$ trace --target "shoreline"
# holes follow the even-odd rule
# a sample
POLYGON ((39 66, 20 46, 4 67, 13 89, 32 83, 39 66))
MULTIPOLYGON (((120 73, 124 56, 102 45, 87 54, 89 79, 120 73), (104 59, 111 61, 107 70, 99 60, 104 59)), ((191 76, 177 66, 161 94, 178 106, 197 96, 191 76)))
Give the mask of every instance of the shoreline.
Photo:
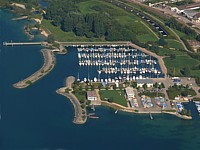
POLYGON ((110 103, 106 101, 102 101, 101 99, 101 104, 104 104, 100 106, 103 106, 115 109, 119 109, 121 111, 129 113, 140 114, 150 114, 148 113, 157 114, 166 114, 173 115, 179 118, 186 120, 190 120, 193 118, 190 116, 183 115, 176 113, 178 112, 167 112, 166 110, 156 111, 147 110, 143 111, 139 111, 139 109, 133 109, 126 107, 120 105, 115 103, 110 103))
POLYGON ((51 50, 47 49, 42 49, 41 51, 43 55, 44 59, 44 63, 42 67, 31 75, 23 80, 18 82, 14 84, 13 83, 13 87, 18 88, 20 89, 25 88, 31 85, 37 81, 45 76, 54 68, 56 59, 53 52, 51 50))
POLYGON ((66 83, 65 87, 59 88, 60 89, 56 90, 56 94, 57 93, 61 95, 64 96, 70 100, 74 108, 74 116, 73 123, 78 124, 82 124, 86 123, 87 119, 87 113, 86 108, 82 108, 80 103, 76 96, 70 91, 68 94, 65 90, 67 89, 71 89, 72 90, 71 86, 72 84, 75 80, 75 78, 71 76, 70 76, 66 78, 66 83))

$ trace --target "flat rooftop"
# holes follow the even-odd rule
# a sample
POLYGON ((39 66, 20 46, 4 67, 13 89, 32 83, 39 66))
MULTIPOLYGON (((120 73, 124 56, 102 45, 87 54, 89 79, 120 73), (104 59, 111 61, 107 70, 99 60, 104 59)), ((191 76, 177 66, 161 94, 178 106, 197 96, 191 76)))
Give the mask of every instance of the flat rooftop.
POLYGON ((90 97, 97 97, 97 96, 95 91, 87 91, 87 96, 90 97))
POLYGON ((191 9, 196 7, 200 7, 200 2, 196 2, 198 3, 186 4, 188 5, 183 5, 176 7, 180 10, 191 9))

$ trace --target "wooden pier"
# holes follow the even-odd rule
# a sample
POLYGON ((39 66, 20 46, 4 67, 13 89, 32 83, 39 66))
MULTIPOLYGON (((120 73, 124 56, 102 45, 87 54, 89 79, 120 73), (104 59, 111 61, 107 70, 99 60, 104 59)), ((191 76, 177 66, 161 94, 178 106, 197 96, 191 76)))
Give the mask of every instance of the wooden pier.
POLYGON ((33 45, 42 45, 43 46, 48 45, 48 42, 3 42, 3 46, 20 46, 33 45))

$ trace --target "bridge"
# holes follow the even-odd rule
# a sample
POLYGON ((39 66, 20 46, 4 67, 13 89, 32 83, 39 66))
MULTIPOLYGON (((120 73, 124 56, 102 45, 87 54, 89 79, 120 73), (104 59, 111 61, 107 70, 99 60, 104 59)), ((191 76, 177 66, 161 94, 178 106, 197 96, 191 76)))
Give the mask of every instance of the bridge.
POLYGON ((20 46, 33 45, 42 45, 43 46, 48 45, 48 42, 3 42, 3 46, 20 46))

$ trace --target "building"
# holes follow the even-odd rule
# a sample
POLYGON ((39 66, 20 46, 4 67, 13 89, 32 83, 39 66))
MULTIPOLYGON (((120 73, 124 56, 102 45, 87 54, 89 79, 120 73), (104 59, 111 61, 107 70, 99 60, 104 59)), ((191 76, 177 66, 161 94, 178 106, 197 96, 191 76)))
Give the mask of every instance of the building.
POLYGON ((192 19, 196 16, 199 12, 192 10, 184 10, 183 13, 187 18, 192 19))
POLYGON ((136 80, 137 84, 137 87, 143 87, 144 84, 146 84, 148 88, 151 87, 153 87, 153 80, 151 79, 138 79, 136 80))
POLYGON ((200 13, 198 13, 193 17, 192 22, 195 23, 200 23, 200 13))
POLYGON ((133 99, 135 96, 135 94, 132 87, 127 87, 126 89, 125 87, 126 97, 128 99, 133 99))
POLYGON ((200 0, 191 0, 196 3, 199 2, 200 2, 200 0))
POLYGON ((92 101, 97 100, 97 95, 95 91, 87 91, 87 100, 88 100, 92 101))
POLYGON ((171 7, 171 11, 173 11, 177 13, 177 14, 181 14, 182 13, 186 10, 192 10, 199 9, 200 7, 200 2, 196 2, 198 3, 186 4, 188 5, 183 5, 176 7, 171 7))

